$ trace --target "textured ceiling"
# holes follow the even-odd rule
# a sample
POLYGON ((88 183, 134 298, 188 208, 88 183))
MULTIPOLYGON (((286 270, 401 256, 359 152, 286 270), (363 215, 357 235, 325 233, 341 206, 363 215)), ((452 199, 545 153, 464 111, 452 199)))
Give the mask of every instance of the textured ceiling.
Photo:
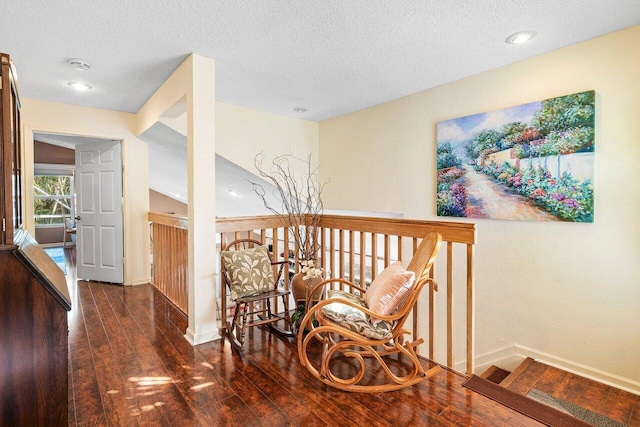
POLYGON ((85 2, 77 0, 5 0, 0 15, 0 51, 11 54, 17 67, 22 96, 67 103, 131 112, 136 112, 161 84, 191 52, 216 59, 216 88, 218 101, 319 121, 361 109, 640 23, 640 5, 638 0, 352 0, 317 0, 295 1, 270 0, 180 1, 156 0, 85 2), (538 34, 530 43, 518 46, 505 44, 504 40, 510 33, 532 28, 538 34), (80 57, 92 65, 91 71, 79 72, 66 65, 66 59, 80 57), (85 81, 94 89, 85 93, 75 93, 66 84, 70 81, 85 81), (294 107, 305 107, 310 110, 303 114, 294 114, 294 107))

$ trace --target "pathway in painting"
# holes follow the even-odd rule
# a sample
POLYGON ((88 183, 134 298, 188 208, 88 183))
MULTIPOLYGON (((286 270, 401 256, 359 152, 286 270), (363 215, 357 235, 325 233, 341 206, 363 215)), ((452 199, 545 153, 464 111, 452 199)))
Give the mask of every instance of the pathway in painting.
POLYGON ((468 193, 467 217, 478 218, 512 219, 527 220, 537 220, 558 221, 557 217, 538 207, 528 198, 524 197, 485 175, 475 171, 472 166, 464 165, 466 172, 462 181, 468 193))

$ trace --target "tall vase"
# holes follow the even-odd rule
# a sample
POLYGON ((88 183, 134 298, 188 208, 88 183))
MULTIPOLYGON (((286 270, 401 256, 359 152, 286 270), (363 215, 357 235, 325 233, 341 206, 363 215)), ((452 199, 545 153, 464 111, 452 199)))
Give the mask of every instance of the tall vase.
MULTIPOLYGON (((306 304, 307 297, 314 287, 325 279, 322 277, 311 278, 305 279, 303 278, 305 274, 300 272, 293 276, 291 283, 291 287, 294 298, 297 304, 302 300, 306 304)), ((313 295, 313 300, 317 301, 320 297, 322 289, 320 289, 313 295)))

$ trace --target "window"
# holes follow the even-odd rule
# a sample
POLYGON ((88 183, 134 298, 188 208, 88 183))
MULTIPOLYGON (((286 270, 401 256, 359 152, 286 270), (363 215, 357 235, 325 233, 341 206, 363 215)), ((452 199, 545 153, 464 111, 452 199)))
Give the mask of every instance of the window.
POLYGON ((74 217, 74 185, 73 172, 66 170, 55 171, 47 170, 40 170, 36 167, 34 179, 34 202, 35 222, 36 226, 47 225, 59 225, 64 224, 65 218, 74 217))

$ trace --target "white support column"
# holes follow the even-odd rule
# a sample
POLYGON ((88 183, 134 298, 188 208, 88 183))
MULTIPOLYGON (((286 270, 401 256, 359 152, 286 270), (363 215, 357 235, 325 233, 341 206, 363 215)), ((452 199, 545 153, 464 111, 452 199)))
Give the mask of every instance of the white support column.
POLYGON ((216 320, 216 258, 215 195, 215 64, 214 60, 192 54, 192 84, 187 93, 187 126, 188 196, 189 246, 188 251, 189 323, 185 338, 193 345, 199 344, 220 338, 216 320))

